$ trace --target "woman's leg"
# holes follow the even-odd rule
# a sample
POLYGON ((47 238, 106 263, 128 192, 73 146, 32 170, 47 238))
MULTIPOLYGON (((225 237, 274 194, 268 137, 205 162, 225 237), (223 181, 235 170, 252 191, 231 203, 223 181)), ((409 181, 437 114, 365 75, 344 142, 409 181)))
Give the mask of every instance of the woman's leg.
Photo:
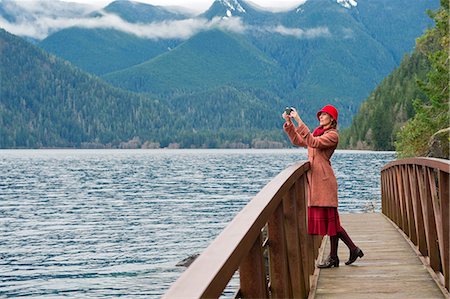
POLYGON ((348 261, 344 264, 348 265, 352 264, 359 256, 360 258, 364 256, 364 254, 360 248, 356 246, 342 226, 340 226, 339 230, 337 233, 337 237, 343 241, 346 244, 350 251, 350 255, 348 261))
POLYGON ((337 235, 346 245, 349 249, 351 251, 356 249, 357 247, 353 242, 345 230, 341 225, 340 228, 337 233, 337 235))
POLYGON ((336 257, 339 255, 337 254, 338 248, 338 243, 339 239, 337 235, 333 236, 330 236, 330 256, 332 257, 336 257))
POLYGON ((337 253, 338 249, 338 245, 339 239, 337 235, 333 235, 335 236, 330 236, 330 253, 326 260, 321 264, 318 265, 319 268, 324 268, 339 267, 339 259, 337 253))

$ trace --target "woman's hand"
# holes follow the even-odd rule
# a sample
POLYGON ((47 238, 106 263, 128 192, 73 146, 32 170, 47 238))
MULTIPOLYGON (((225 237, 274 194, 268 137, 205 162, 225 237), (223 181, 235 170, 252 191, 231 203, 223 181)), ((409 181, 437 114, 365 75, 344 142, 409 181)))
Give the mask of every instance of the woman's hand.
POLYGON ((299 117, 298 113, 295 108, 291 108, 292 110, 290 114, 290 117, 296 119, 294 120, 298 121, 299 117))
POLYGON ((290 114, 289 116, 286 112, 283 112, 282 116, 286 121, 286 122, 290 123, 292 122, 291 118, 290 114))
POLYGON ((292 108, 292 111, 289 116, 291 119, 292 122, 292 119, 296 119, 295 120, 299 126, 300 125, 303 123, 303 122, 300 117, 296 109, 294 108, 292 108))

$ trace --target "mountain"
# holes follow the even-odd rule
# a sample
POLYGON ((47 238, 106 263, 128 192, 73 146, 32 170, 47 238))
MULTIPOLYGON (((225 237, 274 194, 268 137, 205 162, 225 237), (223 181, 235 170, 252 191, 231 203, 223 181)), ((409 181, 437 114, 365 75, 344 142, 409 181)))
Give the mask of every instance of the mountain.
POLYGON ((261 35, 253 40, 257 47, 261 48, 271 57, 277 60, 289 76, 294 88, 285 97, 292 99, 292 105, 299 107, 306 107, 304 113, 312 114, 327 102, 336 106, 340 111, 342 117, 341 126, 347 126, 352 116, 356 111, 360 102, 396 64, 390 50, 377 41, 353 15, 356 8, 349 9, 328 0, 308 1, 298 9, 286 13, 283 19, 283 23, 276 32, 280 32, 274 43, 272 31, 261 35))
POLYGON ((193 91, 228 85, 275 90, 279 89, 279 83, 284 81, 283 73, 276 61, 267 57, 259 50, 240 36, 219 30, 211 30, 200 33, 174 49, 149 61, 139 65, 103 76, 109 82, 122 88, 142 92, 149 92, 161 94, 167 91, 193 91))
POLYGON ((55 57, 47 54, 42 50, 19 38, 0 29, 0 72, 2 80, 0 87, 0 148, 68 147, 82 147, 88 144, 117 146, 122 142, 126 142, 136 136, 144 140, 149 140, 168 127, 164 120, 172 113, 158 101, 115 88, 55 57))
POLYGON ((171 10, 165 8, 161 6, 156 6, 132 1, 124 0, 121 0, 112 2, 102 10, 107 13, 111 13, 117 15, 126 21, 133 23, 146 23, 186 19, 188 16, 179 12, 175 12, 171 10))
POLYGON ((390 51, 398 66, 403 58, 405 53, 411 53, 415 45, 415 39, 424 33, 425 29, 433 26, 433 22, 426 14, 427 9, 436 10, 439 6, 439 1, 419 1, 411 5, 411 1, 405 0, 398 0, 394 1, 388 0, 379 0, 375 1, 364 1, 358 2, 358 6, 354 10, 354 18, 361 22, 367 32, 384 47, 390 51))
MULTIPOLYGON (((234 80, 233 84, 255 86, 249 82, 255 78, 253 74, 265 76, 276 83, 265 87, 270 93, 286 99, 289 104, 300 108, 310 122, 315 121, 313 115, 326 102, 336 105, 342 114, 341 126, 348 126, 360 103, 379 82, 400 63, 399 57, 412 48, 414 38, 420 34, 429 22, 424 13, 426 8, 425 4, 410 6, 405 0, 401 0, 393 7, 381 0, 379 4, 368 5, 364 3, 354 6, 349 2, 336 2, 325 0, 308 1, 296 9, 282 13, 269 13, 240 0, 217 0, 202 16, 211 19, 217 18, 226 19, 236 16, 245 21, 243 33, 238 34, 242 40, 246 40, 265 55, 265 59, 275 61, 278 69, 268 76, 263 72, 253 72, 248 59, 243 56, 240 62, 233 58, 236 64, 249 65, 249 71, 233 75, 236 79, 240 76, 241 80, 234 80), (389 30, 377 29, 383 25, 379 20, 378 11, 383 11, 385 4, 389 7, 390 22, 383 18, 389 30), (406 26, 412 19, 418 19, 413 26, 406 26), (410 7, 403 10, 403 5, 410 7)), ((151 92, 157 94, 177 93, 181 90, 197 89, 228 82, 224 79, 230 70, 241 70, 246 68, 230 68, 226 70, 217 66, 219 59, 204 58, 212 55, 228 62, 229 53, 209 50, 209 45, 221 44, 215 34, 205 35, 201 33, 173 50, 147 62, 103 77, 118 86, 140 92, 151 92), (193 49, 188 46, 191 40, 199 45, 193 49)))
POLYGON ((353 120, 351 126, 341 134, 341 147, 350 148, 380 150, 396 150, 399 157, 428 156, 448 159, 449 123, 449 99, 448 95, 449 77, 449 62, 448 57, 449 41, 448 37, 449 9, 449 2, 442 0, 440 8, 429 15, 437 24, 416 40, 416 46, 411 55, 405 55, 399 67, 383 80, 371 94, 362 104, 360 110, 353 120))
MULTIPOLYGON (((402 57, 413 50, 415 38, 433 23, 425 14, 426 8, 435 9, 438 5, 438 0, 416 2, 412 3, 405 0, 358 2, 354 0, 310 0, 290 11, 275 13, 264 10, 249 2, 241 0, 216 0, 205 13, 197 17, 190 17, 129 1, 115 2, 101 10, 82 14, 82 19, 67 15, 73 27, 49 28, 32 27, 50 35, 38 44, 43 49, 51 52, 86 71, 100 76, 118 87, 143 94, 130 94, 162 106, 161 113, 153 112, 157 120, 164 114, 167 121, 175 124, 176 130, 165 125, 155 132, 145 134, 145 124, 139 126, 141 140, 152 140, 164 146, 174 142, 186 147, 223 146, 229 143, 252 145, 256 139, 286 143, 280 135, 280 114, 285 106, 296 106, 311 129, 316 123, 315 112, 327 102, 336 105, 340 112, 340 129, 348 126, 363 100, 369 96, 379 82, 400 64, 402 57)), ((0 11, 9 31, 19 30, 24 24, 19 22, 22 11, 9 9, 8 1, 0 1, 0 11)), ((51 73, 46 73, 40 81, 53 80, 51 73)), ((55 17, 59 25, 68 20, 55 17)), ((122 141, 132 137, 117 134, 122 141)), ((91 75, 109 89, 112 87, 91 75)), ((11 71, 19 66, 9 64, 11 71)), ((85 75, 80 69, 69 67, 85 75)), ((17 91, 17 98, 25 97, 17 91)), ((64 65, 69 65, 66 61, 58 60, 64 65)), ((93 84, 85 88, 96 88, 93 84)))
POLYGON ((430 65, 425 56, 417 52, 414 52, 410 55, 406 55, 399 66, 381 82, 363 103, 358 112, 353 119, 350 127, 344 131, 341 137, 340 144, 341 148, 380 150, 395 150, 394 144, 398 132, 408 119, 414 116, 413 101, 416 99, 425 99, 425 94, 420 89, 417 84, 417 80, 425 80, 427 72, 430 70, 430 65))
MULTIPOLYGON (((61 30, 49 36, 40 42, 39 46, 51 53, 70 61, 81 68, 93 74, 100 75, 126 68, 144 62, 165 52, 179 44, 180 40, 172 39, 158 39, 146 38, 115 29, 107 28, 94 28, 71 27, 61 30)), ((90 14, 91 19, 98 20, 107 15, 115 15, 130 23, 147 23, 185 19, 186 15, 168 10, 162 7, 130 1, 122 0, 112 2, 102 10, 90 14)))
POLYGON ((269 20, 274 21, 277 17, 278 14, 276 14, 266 11, 251 3, 239 0, 217 0, 212 3, 210 8, 198 17, 205 18, 211 20, 215 18, 225 18, 238 17, 242 19, 247 23, 251 24, 255 24, 268 23, 269 20))
POLYGON ((116 88, 91 75, 73 66, 68 62, 49 54, 20 38, 0 29, 0 73, 2 80, 0 87, 0 148, 95 147, 186 147, 222 147, 281 146, 286 143, 285 136, 279 132, 279 113, 275 113, 273 103, 267 101, 268 97, 263 91, 256 95, 254 91, 238 90, 231 87, 221 87, 181 96, 169 101, 133 93, 116 88), (207 102, 201 105, 191 98, 202 97, 207 102), (225 104, 228 110, 222 110, 225 104))
POLYGON ((159 55, 166 52, 170 48, 175 46, 180 42, 173 40, 157 40, 141 38, 134 35, 117 30, 109 29, 89 29, 72 27, 57 32, 51 35, 39 43, 39 46, 45 50, 73 63, 84 70, 93 74, 100 75, 127 68, 134 65, 142 63, 159 55))

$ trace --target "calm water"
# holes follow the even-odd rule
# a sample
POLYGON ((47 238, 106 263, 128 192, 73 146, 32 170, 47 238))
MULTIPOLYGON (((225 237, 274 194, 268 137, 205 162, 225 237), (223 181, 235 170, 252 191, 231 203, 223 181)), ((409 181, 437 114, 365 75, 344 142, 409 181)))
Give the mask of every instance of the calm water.
MULTIPOLYGON (((185 269, 174 265, 194 252, 199 254, 258 191, 284 168, 299 160, 306 160, 306 150, 291 149, 285 150, 0 150, 0 297, 65 298, 159 298, 185 269)), ((369 152, 337 151, 332 161, 339 182, 340 210, 344 212, 380 211, 379 173, 382 166, 396 157, 393 152, 369 152)))

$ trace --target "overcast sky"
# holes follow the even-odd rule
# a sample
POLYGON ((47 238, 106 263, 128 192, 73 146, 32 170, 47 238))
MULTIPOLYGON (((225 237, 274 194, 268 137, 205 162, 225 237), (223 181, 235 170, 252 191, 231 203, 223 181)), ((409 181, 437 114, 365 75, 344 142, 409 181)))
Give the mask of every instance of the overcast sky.
MULTIPOLYGON (((202 12, 208 9, 215 0, 135 0, 133 1, 147 3, 154 5, 173 6, 177 6, 186 7, 197 12, 202 12)), ((295 7, 300 4, 305 2, 307 0, 250 0, 247 2, 252 2, 256 4, 261 7, 273 10, 280 10, 287 9, 295 7)), ((69 2, 75 2, 93 4, 99 7, 103 7, 114 0, 63 0, 69 2)))
MULTIPOLYGON (((160 22, 144 23, 131 23, 112 13, 105 13, 98 17, 92 17, 87 13, 109 4, 113 0, 63 0, 70 2, 78 2, 91 4, 91 8, 72 5, 75 10, 70 10, 70 4, 49 0, 18 0, 14 2, 7 0, 3 8, 7 11, 10 10, 13 15, 18 11, 24 15, 12 22, 0 17, 0 27, 16 35, 30 37, 38 40, 42 40, 52 33, 70 27, 107 29, 113 29, 136 35, 141 38, 156 39, 187 39, 199 32, 216 28, 233 32, 242 33, 248 30, 255 30, 253 26, 247 24, 240 18, 215 18, 211 20, 193 17, 181 20, 175 20, 160 22), (93 4, 99 7, 92 7, 93 4)), ((278 24, 267 24, 266 26, 260 27, 257 30, 296 37, 301 39, 326 38, 330 36, 330 30, 325 26, 320 26, 305 28, 288 28, 278 24)), ((191 11, 199 13, 208 9, 215 0, 133 0, 154 5, 181 6, 186 7, 191 11)), ((254 4, 260 7, 269 9, 274 7, 278 8, 291 9, 305 2, 305 0, 251 0, 254 4)))

